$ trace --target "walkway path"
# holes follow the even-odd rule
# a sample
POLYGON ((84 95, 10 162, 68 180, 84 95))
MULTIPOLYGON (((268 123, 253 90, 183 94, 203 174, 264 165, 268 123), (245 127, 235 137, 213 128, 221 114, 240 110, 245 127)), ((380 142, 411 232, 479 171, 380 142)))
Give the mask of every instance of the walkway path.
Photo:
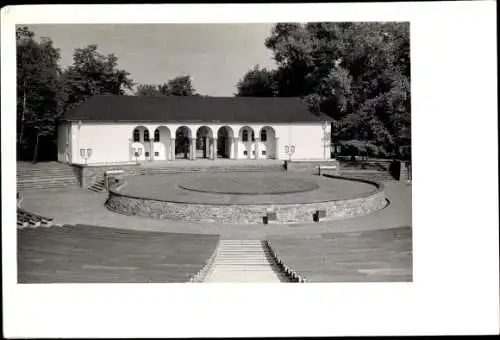
POLYGON ((286 278, 275 268, 272 262, 272 258, 267 249, 264 248, 260 240, 221 240, 218 248, 216 257, 206 277, 204 282, 287 282, 286 278))
POLYGON ((388 207, 368 215, 349 219, 320 223, 252 225, 232 225, 191 223, 183 221, 157 220, 133 216, 124 216, 110 211, 104 205, 107 195, 79 189, 53 190, 45 190, 21 193, 24 199, 22 207, 31 212, 54 218, 55 223, 66 224, 87 224, 124 229, 137 229, 147 231, 153 231, 202 234, 218 234, 223 239, 244 239, 249 240, 264 239, 269 235, 305 235, 338 232, 385 229, 411 225, 411 187, 403 183, 386 183, 385 191, 391 203, 388 207))

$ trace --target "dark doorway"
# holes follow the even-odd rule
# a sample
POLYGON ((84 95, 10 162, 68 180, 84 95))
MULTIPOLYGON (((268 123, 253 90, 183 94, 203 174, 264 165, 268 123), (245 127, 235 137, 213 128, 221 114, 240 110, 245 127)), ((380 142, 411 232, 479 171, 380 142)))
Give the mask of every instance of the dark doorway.
POLYGON ((176 130, 175 151, 175 158, 178 159, 188 159, 190 155, 190 147, 189 130, 185 127, 181 127, 176 130))
POLYGON ((232 131, 227 127, 222 127, 218 130, 217 137, 217 156, 220 158, 224 158, 229 159, 231 154, 231 143, 232 131))

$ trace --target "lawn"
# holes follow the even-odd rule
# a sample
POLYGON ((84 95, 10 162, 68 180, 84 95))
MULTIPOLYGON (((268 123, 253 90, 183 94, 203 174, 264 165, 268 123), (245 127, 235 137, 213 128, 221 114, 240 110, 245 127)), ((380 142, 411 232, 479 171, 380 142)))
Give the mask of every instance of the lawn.
POLYGON ((204 266, 205 262, 212 254, 218 242, 218 235, 181 234, 139 231, 79 225, 59 227, 26 229, 18 230, 18 283, 107 283, 186 282, 204 266))
POLYGON ((274 236, 269 239, 272 247, 279 255, 284 262, 311 282, 412 282, 412 238, 410 226, 390 229, 356 232, 322 234, 304 238, 274 236))

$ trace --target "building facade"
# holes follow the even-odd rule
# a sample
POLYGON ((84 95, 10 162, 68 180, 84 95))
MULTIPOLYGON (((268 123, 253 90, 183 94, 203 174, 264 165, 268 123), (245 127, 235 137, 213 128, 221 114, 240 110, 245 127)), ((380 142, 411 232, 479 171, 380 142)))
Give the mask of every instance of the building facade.
POLYGON ((58 161, 71 164, 109 164, 131 162, 150 162, 205 159, 213 160, 222 158, 236 160, 246 159, 251 160, 269 159, 284 160, 324 160, 330 158, 330 141, 331 121, 328 117, 311 114, 299 98, 254 98, 168 97, 164 98, 121 96, 96 96, 89 99, 74 110, 67 113, 58 125, 58 161))

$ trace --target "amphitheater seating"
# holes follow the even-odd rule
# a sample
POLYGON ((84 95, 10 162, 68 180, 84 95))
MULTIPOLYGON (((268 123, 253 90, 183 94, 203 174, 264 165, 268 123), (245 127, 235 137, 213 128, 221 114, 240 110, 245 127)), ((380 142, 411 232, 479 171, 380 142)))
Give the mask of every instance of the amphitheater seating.
POLYGON ((71 187, 77 187, 78 183, 77 177, 72 167, 66 164, 52 162, 38 163, 34 164, 22 162, 17 162, 17 189, 23 191, 28 190, 51 189, 71 187))
POLYGON ((330 233, 316 236, 304 237, 290 237, 274 236, 269 238, 271 248, 278 253, 283 262, 302 276, 309 282, 399 282, 407 282, 412 281, 412 240, 410 226, 392 229, 371 231, 342 233, 330 233))
POLYGON ((17 228, 38 227, 51 227, 53 224, 53 219, 35 214, 24 210, 18 207, 17 212, 17 228))
POLYGON ((83 225, 43 228, 31 228, 18 230, 18 283, 109 283, 186 282, 204 266, 205 262, 212 254, 218 242, 218 235, 179 234, 118 229, 83 225))

